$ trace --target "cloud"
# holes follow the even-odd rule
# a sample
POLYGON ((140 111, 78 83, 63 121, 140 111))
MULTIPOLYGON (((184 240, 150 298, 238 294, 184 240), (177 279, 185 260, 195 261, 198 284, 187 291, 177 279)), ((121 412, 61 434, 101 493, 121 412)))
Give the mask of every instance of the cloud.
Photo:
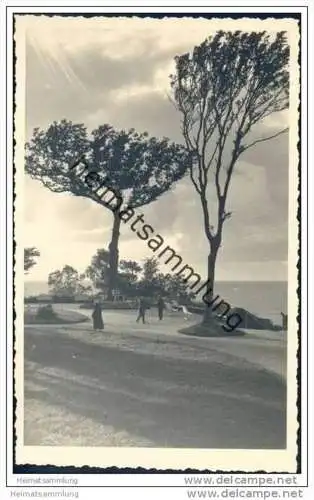
POLYGON ((142 57, 141 54, 127 61, 112 59, 90 49, 85 51, 78 57, 72 54, 64 55, 63 62, 53 59, 49 59, 49 55, 42 55, 40 50, 28 45, 27 50, 27 69, 26 92, 27 115, 28 137, 35 126, 45 127, 53 120, 59 120, 63 117, 79 122, 83 121, 88 126, 95 126, 107 122, 115 100, 125 100, 135 95, 143 93, 143 87, 148 94, 157 86, 161 68, 164 64, 164 58, 159 54, 155 56, 149 53, 142 57), (97 117, 99 121, 95 123, 93 117, 97 117), (89 124, 88 115, 92 119, 89 124), (154 79, 156 74, 157 83, 154 79))
POLYGON ((180 53, 192 49, 195 44, 200 43, 214 31, 209 20, 205 18, 192 19, 188 17, 184 18, 165 17, 161 20, 152 18, 130 17, 117 16, 113 17, 97 16, 90 18, 85 18, 81 16, 66 17, 58 16, 30 16, 24 17, 27 28, 27 38, 34 45, 41 45, 44 52, 57 57, 64 50, 73 54, 79 54, 88 47, 95 50, 99 49, 104 55, 119 59, 126 59, 131 58, 148 46, 152 52, 161 53, 180 53))
POLYGON ((109 227, 108 226, 104 228, 89 230, 91 229, 83 230, 78 230, 73 232, 72 239, 73 241, 81 243, 97 244, 101 247, 107 248, 109 241, 108 242, 109 230, 108 232, 109 227))

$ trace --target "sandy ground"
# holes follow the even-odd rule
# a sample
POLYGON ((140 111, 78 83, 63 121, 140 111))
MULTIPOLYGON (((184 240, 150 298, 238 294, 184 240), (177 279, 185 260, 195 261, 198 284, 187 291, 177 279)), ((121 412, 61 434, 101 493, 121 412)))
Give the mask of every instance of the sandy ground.
MULTIPOLYGON (((137 342, 137 348, 146 352, 156 351, 156 343, 171 345, 172 344, 179 344, 181 348, 187 346, 191 349, 196 348, 199 356, 202 349, 205 354, 208 348, 217 350, 240 358, 267 370, 273 372, 286 379, 287 368, 286 355, 287 347, 286 332, 247 330, 247 336, 240 338, 195 338, 177 333, 179 329, 200 321, 200 317, 193 314, 189 321, 185 321, 181 313, 166 313, 163 322, 158 321, 156 310, 152 309, 148 313, 148 324, 139 324, 135 323, 136 311, 104 311, 105 329, 116 334, 112 342, 117 341, 119 346, 128 345, 131 341, 131 347, 136 339, 146 339, 145 343, 137 342)), ((79 311, 90 318, 91 312, 83 309, 79 311)), ((76 311, 78 306, 70 306, 58 305, 60 309, 71 307, 76 311)), ((84 338, 84 334, 78 332, 71 332, 79 338, 84 338)), ((94 338, 95 342, 102 341, 103 335, 94 338)))
POLYGON ((286 387, 281 375, 264 369, 258 363, 249 361, 247 356, 226 352, 252 350, 263 352, 277 351, 276 358, 284 359, 285 350, 282 338, 262 339, 252 333, 251 339, 209 339, 186 338, 176 334, 179 323, 186 324, 181 318, 169 317, 161 324, 152 316, 148 326, 134 324, 134 312, 104 313, 105 332, 93 333, 89 324, 66 327, 26 327, 25 332, 25 369, 24 440, 26 445, 90 446, 139 446, 229 448, 285 448, 285 431, 286 387), (230 348, 230 340, 236 343, 230 348))

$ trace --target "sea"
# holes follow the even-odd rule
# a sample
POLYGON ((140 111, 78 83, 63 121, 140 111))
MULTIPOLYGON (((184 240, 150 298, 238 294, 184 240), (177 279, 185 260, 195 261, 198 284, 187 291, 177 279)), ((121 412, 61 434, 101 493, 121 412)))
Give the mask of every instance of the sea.
POLYGON ((288 299, 288 283, 276 281, 262 281, 256 282, 252 281, 240 282, 217 282, 215 286, 214 295, 220 295, 221 299, 228 303, 233 307, 241 307, 262 318, 267 318, 271 320, 276 324, 282 325, 281 311, 287 315, 288 299))
MULTIPOLYGON (((227 302, 233 307, 241 307, 261 317, 270 319, 277 324, 281 324, 281 312, 287 314, 287 296, 288 286, 287 282, 272 281, 224 281, 216 283, 214 293, 220 296, 220 300, 227 302)), ((25 296, 36 295, 49 292, 47 282, 34 281, 25 282, 25 296)))

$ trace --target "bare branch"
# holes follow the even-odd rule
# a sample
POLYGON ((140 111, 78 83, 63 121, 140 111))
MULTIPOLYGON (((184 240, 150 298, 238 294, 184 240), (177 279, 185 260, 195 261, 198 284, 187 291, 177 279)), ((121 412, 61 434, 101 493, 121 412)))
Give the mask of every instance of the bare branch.
POLYGON ((289 127, 286 127, 286 128, 282 130, 277 133, 267 137, 259 139, 254 141, 248 145, 243 145, 241 151, 242 152, 247 150, 252 147, 258 143, 264 142, 277 137, 280 135, 281 135, 289 130, 289 127))
POLYGON ((200 193, 201 195, 201 190, 194 178, 193 175, 193 165, 189 167, 189 171, 191 180, 195 188, 199 195, 200 193))

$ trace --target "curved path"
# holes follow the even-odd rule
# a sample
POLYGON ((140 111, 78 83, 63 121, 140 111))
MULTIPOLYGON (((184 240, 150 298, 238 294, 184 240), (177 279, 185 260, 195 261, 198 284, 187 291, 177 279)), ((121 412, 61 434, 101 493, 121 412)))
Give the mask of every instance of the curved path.
MULTIPOLYGON (((158 321, 156 310, 152 309, 148 314, 146 325, 135 323, 136 311, 104 311, 103 315, 105 323, 105 329, 116 333, 127 332, 130 337, 137 337, 145 339, 161 339, 165 342, 178 342, 182 345, 196 346, 205 349, 209 348, 238 357, 276 374, 285 379, 287 374, 287 349, 286 332, 281 332, 250 330, 246 330, 246 336, 234 338, 197 338, 180 334, 178 330, 191 324, 199 322, 200 316, 194 315, 187 322, 181 313, 166 313, 163 322, 158 321)), ((78 311, 89 318, 91 318, 91 310, 81 309, 76 305, 59 304, 54 306, 56 310, 78 311)), ((83 323, 82 329, 91 329, 91 319, 88 323, 83 323)), ((52 325, 41 325, 46 328, 52 325)), ((81 324, 76 326, 81 328, 81 324)))
POLYGON ((285 342, 278 336, 268 340, 255 333, 240 339, 201 339, 185 337, 176 333, 178 328, 187 324, 179 317, 167 317, 161 324, 152 313, 148 325, 135 324, 135 312, 108 312, 104 311, 105 331, 93 333, 90 323, 58 327, 25 327, 25 445, 94 446, 151 446, 225 448, 284 448, 286 440, 286 387, 279 370, 267 371, 260 359, 271 355, 284 366, 285 342))

